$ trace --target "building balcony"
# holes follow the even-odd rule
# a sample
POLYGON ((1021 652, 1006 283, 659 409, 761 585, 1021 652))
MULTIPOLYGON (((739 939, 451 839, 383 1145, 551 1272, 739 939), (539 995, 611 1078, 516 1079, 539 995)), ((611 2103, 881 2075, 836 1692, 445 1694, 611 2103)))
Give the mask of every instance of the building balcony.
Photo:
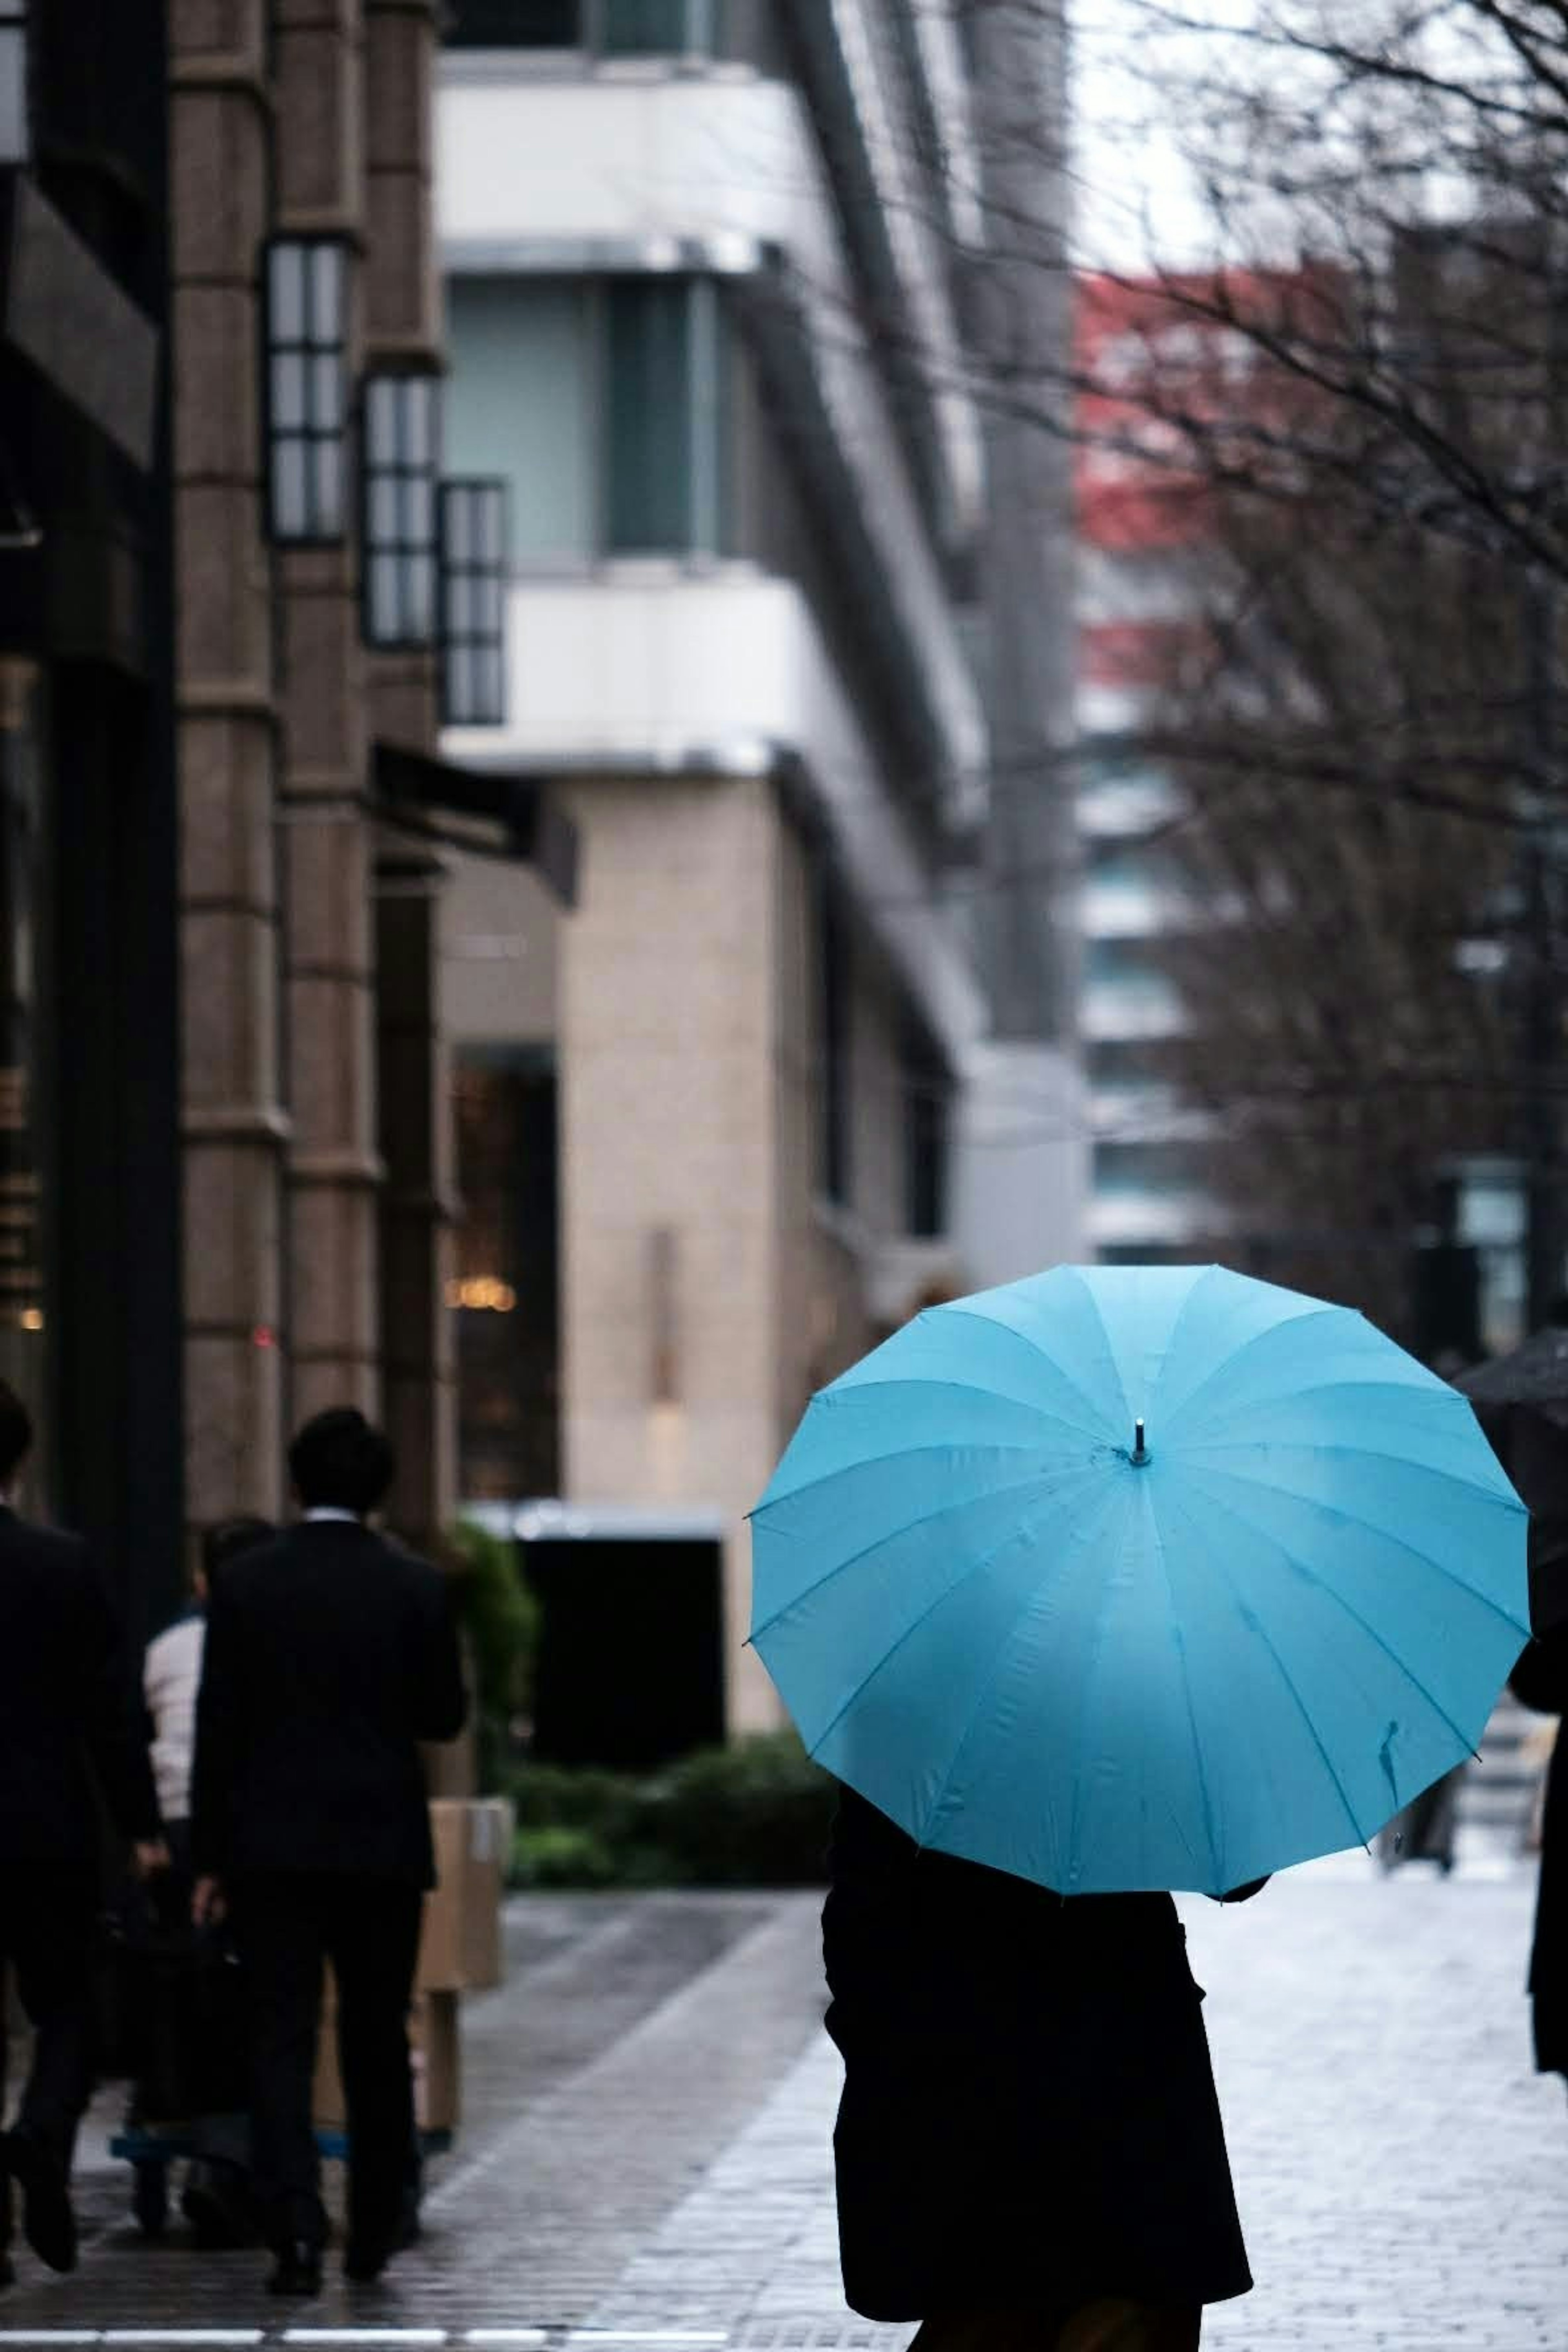
POLYGON ((461 764, 573 775, 710 773, 717 778, 789 772, 829 826, 856 898, 950 1057, 967 1052, 986 1031, 985 1000, 900 803, 879 784, 875 755, 805 596, 795 585, 744 565, 626 561, 598 565, 578 578, 514 578, 506 602, 507 719, 502 727, 447 730, 442 749, 461 764))

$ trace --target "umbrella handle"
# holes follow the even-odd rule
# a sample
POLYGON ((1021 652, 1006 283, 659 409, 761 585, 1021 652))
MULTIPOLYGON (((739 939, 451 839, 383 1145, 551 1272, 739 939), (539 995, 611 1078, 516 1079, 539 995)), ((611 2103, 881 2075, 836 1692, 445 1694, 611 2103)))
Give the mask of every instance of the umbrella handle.
POLYGON ((1129 1457, 1131 1466, 1144 1466, 1151 1458, 1145 1444, 1145 1423, 1139 1419, 1135 1423, 1135 1439, 1134 1447, 1129 1457))

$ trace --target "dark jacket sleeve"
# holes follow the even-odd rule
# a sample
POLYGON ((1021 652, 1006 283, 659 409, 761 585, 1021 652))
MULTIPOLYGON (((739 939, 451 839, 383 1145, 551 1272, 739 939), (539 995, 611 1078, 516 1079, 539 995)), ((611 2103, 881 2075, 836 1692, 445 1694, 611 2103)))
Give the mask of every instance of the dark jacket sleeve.
POLYGON ((148 1724, 139 1685, 133 1675, 118 1614, 94 1563, 84 1556, 81 1561, 81 1607, 80 1648, 85 1681, 85 1733, 95 1772, 110 1817, 121 1835, 129 1841, 153 1840, 161 1833, 160 1813, 149 1753, 148 1724))
POLYGON ((1510 1688, 1523 1704, 1538 1711, 1553 1714, 1568 1714, 1568 1625, 1532 1641, 1521 1654, 1510 1677, 1510 1688))
POLYGON ((236 1672, 237 1635, 231 1601, 221 1580, 214 1588, 208 1605, 197 1708, 192 1788, 192 1864, 197 1875, 223 1877, 228 1871, 239 1759, 240 1698, 236 1672))
POLYGON ((414 1666, 414 1734, 421 1741, 439 1742, 456 1738, 468 1718, 468 1703, 455 1614, 446 1577, 437 1569, 424 1568, 419 1580, 418 1615, 414 1666))

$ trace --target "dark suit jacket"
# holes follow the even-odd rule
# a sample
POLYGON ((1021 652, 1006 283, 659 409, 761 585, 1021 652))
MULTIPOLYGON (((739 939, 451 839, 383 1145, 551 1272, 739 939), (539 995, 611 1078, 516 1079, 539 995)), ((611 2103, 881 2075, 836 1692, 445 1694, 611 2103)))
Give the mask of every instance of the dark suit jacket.
POLYGON ((107 1591, 79 1538, 30 1525, 0 1507, 0 1864, 44 1860, 90 1864, 97 1846, 98 1812, 93 1797, 94 1779, 115 1827, 128 1839, 151 1839, 158 1833, 159 1819, 140 1692, 107 1591))
POLYGON ((831 2001, 826 2021, 847 2067, 835 2141, 841 2259, 847 2302, 866 2317, 889 2320, 994 2310, 1038 2315, 1054 2319, 1103 2295, 1174 2305, 1225 2300, 1250 2286, 1202 2016, 1178 1916, 1168 1894, 1061 1897, 1002 1871, 921 1848, 862 1798, 844 1789, 835 1826, 823 1942, 831 2001))
MULTIPOLYGON (((1542 1833, 1537 1911, 1529 1983, 1532 2000, 1536 2056, 1539 2071, 1568 2074, 1568 1734, 1559 1733, 1549 1771, 1542 1833)), ((1515 1694, 1525 1705, 1543 1712, 1568 1715, 1568 1621, 1531 1643, 1516 1664, 1510 1683, 1515 1694)))
POLYGON ((197 1872, 229 1879, 272 1872, 358 1875, 429 1887, 435 1875, 419 1742, 455 1738, 467 1715, 458 1650, 445 1580, 437 1570, 354 1522, 308 1521, 224 1566, 209 1602, 193 1787, 193 1858, 197 1872))

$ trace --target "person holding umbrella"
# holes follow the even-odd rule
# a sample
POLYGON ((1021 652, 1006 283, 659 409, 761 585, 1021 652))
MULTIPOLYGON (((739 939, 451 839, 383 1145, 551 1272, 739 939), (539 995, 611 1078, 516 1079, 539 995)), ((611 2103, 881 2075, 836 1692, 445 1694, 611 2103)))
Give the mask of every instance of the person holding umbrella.
MULTIPOLYGON (((1568 1297, 1559 1297, 1551 1307, 1546 1325, 1513 1351, 1462 1375, 1455 1384, 1468 1397, 1500 1462, 1531 1511, 1529 1554, 1531 1615, 1535 1635, 1510 1675, 1510 1688, 1525 1706, 1558 1717, 1568 1712, 1568 1297)), ((1541 1834, 1540 1878, 1528 1983, 1537 2070, 1568 2076, 1568 1746, 1559 1735, 1549 1766, 1541 1834)))
POLYGON ((1462 1398, 1356 1316, 1220 1268, 1064 1268, 925 1312, 814 1400, 753 1517, 753 1641, 815 1757, 844 1784, 823 1927, 831 2031, 847 2065, 835 2146, 846 2297, 869 2318, 921 2321, 920 2352, 1192 2352, 1205 2305, 1251 2285, 1199 2008, 1172 1892, 1243 1899, 1271 1872, 1371 1837, 1475 1745, 1527 1627, 1525 1514, 1462 1398))
MULTIPOLYGON (((1537 2072, 1568 2075, 1568 1745, 1559 1734, 1549 1767, 1542 1829, 1539 1887, 1528 1984, 1531 2000, 1537 2072)), ((1568 1715, 1568 1609, 1561 1618, 1529 1644, 1510 1675, 1510 1688, 1524 1705, 1543 1713, 1568 1715)))

